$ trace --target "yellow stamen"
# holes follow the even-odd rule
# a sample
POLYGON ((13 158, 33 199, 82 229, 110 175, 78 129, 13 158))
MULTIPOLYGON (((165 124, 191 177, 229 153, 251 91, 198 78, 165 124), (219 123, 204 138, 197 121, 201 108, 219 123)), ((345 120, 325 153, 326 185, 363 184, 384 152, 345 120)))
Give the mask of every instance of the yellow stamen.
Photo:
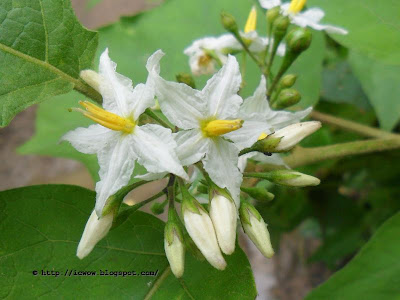
POLYGON ((206 54, 201 56, 200 55, 198 62, 198 63, 200 66, 204 66, 204 67, 208 66, 211 61, 212 61, 212 57, 210 55, 206 54))
POLYGON ((299 12, 303 9, 305 5, 307 0, 292 0, 289 7, 289 12, 290 12, 295 14, 299 12))
POLYGON ((257 12, 255 6, 253 6, 250 12, 247 20, 245 25, 244 32, 247 33, 255 30, 256 28, 257 16, 257 12))
POLYGON ((205 137, 214 137, 222 135, 236 130, 241 128, 244 121, 239 119, 235 119, 237 120, 213 120, 205 123, 202 127, 202 131, 205 137))
POLYGON ((103 126, 116 131, 122 131, 127 133, 131 133, 136 125, 134 121, 130 119, 121 117, 113 113, 107 111, 90 102, 86 101, 79 101, 79 104, 87 110, 75 109, 76 110, 82 112, 85 116, 103 126))
POLYGON ((267 137, 268 135, 266 133, 262 132, 258 138, 258 140, 261 140, 267 137))

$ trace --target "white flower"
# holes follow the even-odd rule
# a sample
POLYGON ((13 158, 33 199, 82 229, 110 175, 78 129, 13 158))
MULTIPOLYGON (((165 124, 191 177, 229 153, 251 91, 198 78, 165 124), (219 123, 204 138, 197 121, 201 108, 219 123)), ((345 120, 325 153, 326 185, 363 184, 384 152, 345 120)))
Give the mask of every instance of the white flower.
POLYGON ((236 233, 237 217, 237 209, 235 204, 229 199, 221 195, 215 195, 211 201, 210 208, 210 216, 214 226, 219 245, 221 249, 225 254, 229 255, 233 253, 235 248, 236 233))
POLYGON ((226 266, 226 263, 221 253, 217 240, 213 224, 209 216, 203 208, 197 202, 197 212, 193 212, 190 208, 183 209, 183 215, 185 226, 190 236, 198 248, 210 264, 214 267, 220 270, 224 270, 226 266))
MULTIPOLYGON (((131 80, 115 72, 116 64, 111 61, 108 55, 108 50, 105 50, 100 58, 100 80, 99 89, 103 99, 103 109, 87 101, 79 102, 86 110, 76 109, 99 124, 92 125, 87 128, 78 128, 64 135, 62 139, 70 142, 78 151, 88 154, 97 154, 100 167, 99 175, 101 180, 96 184, 96 214, 101 217, 103 208, 108 197, 115 193, 129 182, 136 160, 150 172, 170 172, 186 179, 189 179, 175 153, 176 144, 169 129, 153 124, 138 126, 137 124, 139 117, 146 109, 154 104, 154 88, 149 81, 145 84, 139 84, 133 89, 131 80)), ((147 67, 151 68, 158 60, 157 56, 152 55, 148 60, 147 67)))
POLYGON ((317 7, 311 8, 301 12, 305 4, 306 0, 293 0, 289 3, 282 3, 281 0, 259 0, 261 6, 266 9, 270 9, 280 5, 282 14, 288 15, 292 23, 297 25, 301 27, 310 27, 316 30, 325 31, 329 33, 343 34, 347 34, 348 31, 340 27, 329 25, 325 25, 320 23, 325 14, 323 10, 317 7))
POLYGON ((273 111, 270 107, 266 97, 266 79, 262 75, 260 83, 254 94, 245 100, 239 111, 238 117, 244 121, 242 128, 224 135, 231 140, 241 149, 247 148, 251 146, 259 139, 282 128, 294 123, 298 123, 301 119, 305 117, 310 113, 312 109, 311 107, 305 110, 293 113, 285 111, 273 111))
POLYGON ((81 259, 87 256, 92 250, 97 243, 106 236, 110 229, 112 225, 113 219, 113 214, 109 214, 100 218, 97 216, 95 211, 93 210, 86 224, 85 228, 78 246, 76 255, 81 259))
MULTIPOLYGON (((242 180, 242 175, 237 168, 238 158, 238 148, 232 143, 223 138, 224 134, 240 128, 243 121, 236 119, 242 99, 237 93, 240 87, 241 79, 238 63, 233 56, 229 56, 226 64, 209 80, 202 91, 195 90, 184 84, 167 81, 159 76, 159 65, 149 70, 156 85, 156 94, 163 112, 171 122, 183 130, 177 133, 174 137, 178 145, 177 152, 182 165, 190 165, 202 160, 205 169, 215 184, 222 188, 227 188, 238 206, 239 202, 240 187, 242 180)), ((164 54, 160 51, 155 54, 159 60, 164 54)))

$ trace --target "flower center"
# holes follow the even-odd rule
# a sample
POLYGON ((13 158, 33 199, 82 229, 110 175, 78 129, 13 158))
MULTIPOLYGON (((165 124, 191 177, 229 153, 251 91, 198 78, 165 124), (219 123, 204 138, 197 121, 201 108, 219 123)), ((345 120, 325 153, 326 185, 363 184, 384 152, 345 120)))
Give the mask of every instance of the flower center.
POLYGON ((239 119, 235 119, 237 120, 209 120, 201 122, 201 129, 205 137, 216 137, 236 130, 241 128, 244 121, 239 119))
POLYGON ((258 138, 258 140, 261 140, 267 137, 268 135, 266 133, 262 132, 258 138))
POLYGON ((128 118, 124 118, 113 113, 107 111, 88 101, 79 101, 79 104, 85 108, 85 110, 78 108, 74 108, 70 110, 75 110, 81 112, 85 116, 103 126, 116 131, 122 131, 126 133, 131 133, 136 125, 134 121, 128 118))
POLYGON ((205 55, 200 56, 198 62, 199 66, 205 67, 209 65, 211 63, 212 59, 213 58, 209 55, 207 54, 203 54, 205 55))
POLYGON ((292 0, 289 7, 289 12, 295 14, 301 11, 305 5, 307 0, 292 0))
POLYGON ((256 28, 257 14, 255 6, 253 6, 250 12, 247 20, 245 25, 244 32, 247 33, 255 30, 256 28))

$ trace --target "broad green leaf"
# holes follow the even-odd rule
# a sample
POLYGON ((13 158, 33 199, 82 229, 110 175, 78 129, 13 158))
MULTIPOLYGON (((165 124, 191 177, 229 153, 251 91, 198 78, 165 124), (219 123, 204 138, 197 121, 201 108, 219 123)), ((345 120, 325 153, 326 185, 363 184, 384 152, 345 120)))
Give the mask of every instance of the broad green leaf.
POLYGON ((82 91, 89 88, 79 80, 79 72, 83 69, 91 68, 98 41, 97 34, 82 27, 76 18, 71 7, 70 1, 52 0, 2 0, 0 6, 0 127, 6 126, 16 114, 29 106, 52 96, 66 93, 74 88, 82 91))
POLYGON ((371 103, 375 110, 379 120, 380 126, 382 128, 389 131, 396 125, 400 118, 400 65, 389 65, 377 60, 372 59, 365 55, 359 54, 354 51, 350 53, 349 60, 352 67, 355 73, 361 82, 363 88, 369 98, 371 103))
POLYGON ((399 279, 400 269, 400 265, 398 262, 398 257, 400 250, 400 243, 399 239, 400 229, 400 212, 384 223, 371 239, 361 250, 354 259, 347 264, 344 268, 336 273, 326 282, 310 293, 306 298, 307 300, 326 299, 351 300, 356 299, 373 300, 377 299, 384 300, 400 299, 400 283, 399 279))
POLYGON ((320 7, 325 11, 326 15, 322 21, 326 24, 330 24, 343 27, 349 31, 349 35, 332 35, 333 38, 343 45, 351 49, 361 53, 383 61, 386 63, 400 65, 400 2, 395 0, 380 1, 372 0, 337 0, 333 1, 323 0, 309 0, 307 3, 308 7, 320 7))
POLYGON ((163 248, 163 222, 151 215, 141 212, 134 213, 126 222, 110 232, 95 248, 91 254, 81 261, 75 255, 77 246, 87 219, 93 208, 95 196, 94 192, 75 186, 59 185, 45 185, 28 187, 0 192, 0 298, 25 299, 43 298, 48 299, 60 298, 69 299, 97 298, 122 299, 254 299, 257 293, 248 260, 240 248, 227 258, 228 268, 222 272, 214 269, 206 262, 198 262, 187 253, 185 273, 181 280, 177 280, 171 273, 163 248), (157 272, 156 276, 117 277, 111 276, 64 276, 71 271, 99 271, 135 271, 139 274, 143 271, 157 272), (56 271, 60 272, 59 277, 41 275, 41 270, 56 271), (37 276, 32 275, 34 270, 39 271, 37 276))

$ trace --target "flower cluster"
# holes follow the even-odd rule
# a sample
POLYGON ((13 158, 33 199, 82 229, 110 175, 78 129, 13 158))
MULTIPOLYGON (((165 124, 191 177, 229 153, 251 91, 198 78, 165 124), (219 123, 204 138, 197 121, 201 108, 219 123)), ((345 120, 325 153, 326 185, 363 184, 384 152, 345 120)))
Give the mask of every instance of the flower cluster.
MULTIPOLYGON (((97 123, 86 128, 79 128, 64 135, 62 139, 69 142, 80 152, 97 155, 100 168, 99 174, 100 180, 96 185, 96 206, 87 223, 77 250, 77 257, 82 258, 88 255, 96 244, 106 235, 117 219, 123 198, 136 184, 129 185, 136 162, 146 168, 147 173, 135 178, 147 181, 168 177, 170 181, 164 191, 168 195, 165 203, 154 208, 155 213, 161 212, 168 201, 168 220, 165 227, 165 251, 175 277, 183 276, 185 248, 198 253, 216 268, 222 270, 227 266, 223 256, 232 254, 235 250, 238 218, 244 231, 264 256, 269 258, 274 254, 266 224, 261 216, 249 200, 249 196, 255 199, 272 199, 274 195, 262 189, 242 186, 244 175, 286 186, 299 187, 318 185, 320 179, 288 169, 279 153, 289 151, 303 139, 320 128, 320 123, 314 121, 300 122, 311 112, 311 108, 295 112, 281 110, 297 103, 301 98, 299 92, 293 89, 297 76, 291 74, 283 76, 288 67, 311 43, 311 33, 294 29, 287 37, 287 49, 280 71, 272 80, 269 68, 283 38, 286 34, 289 19, 283 4, 281 10, 274 17, 273 46, 268 45, 269 38, 263 39, 255 32, 256 12, 253 7, 243 33, 235 29, 235 20, 228 15, 223 15, 224 26, 232 33, 218 38, 207 38, 195 42, 184 52, 190 56, 190 64, 194 73, 214 72, 214 62, 220 60, 222 67, 207 82, 202 90, 198 90, 182 82, 169 81, 160 76, 160 61, 164 54, 161 50, 156 51, 147 61, 148 80, 133 87, 131 80, 116 72, 116 64, 110 60, 107 48, 100 57, 99 73, 89 70, 83 71, 80 76, 103 96, 102 107, 87 101, 80 101, 81 108, 72 108, 97 123), (230 54, 233 50, 246 50, 259 65, 263 74, 253 95, 244 100, 240 95, 242 78, 236 58, 230 54), (246 162, 250 158, 282 166, 278 170, 255 173, 245 173, 246 162), (200 203, 193 192, 194 182, 208 194, 208 203, 200 203), (143 122, 143 113, 158 124, 143 122), (269 58, 262 56, 253 56, 260 48, 269 58), (176 211, 174 202, 180 202, 181 214, 176 211), (187 172, 194 169, 197 175, 189 177, 187 172), (160 111, 154 106, 157 98, 160 111), (162 120, 161 115, 167 118, 168 122, 162 120), (267 90, 268 80, 272 83, 267 90)), ((290 20, 297 24, 295 13, 301 10, 305 2, 292 0, 290 20)), ((263 0, 264 6, 271 1, 263 0)), ((273 1, 276 7, 281 2, 273 1)))

